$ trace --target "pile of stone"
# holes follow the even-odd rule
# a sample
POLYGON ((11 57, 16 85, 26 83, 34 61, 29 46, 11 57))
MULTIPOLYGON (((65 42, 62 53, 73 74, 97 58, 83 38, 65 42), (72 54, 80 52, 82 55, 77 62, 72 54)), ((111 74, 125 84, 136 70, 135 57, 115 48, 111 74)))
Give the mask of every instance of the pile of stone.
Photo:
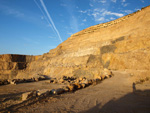
POLYGON ((5 85, 9 84, 9 81, 5 79, 6 80, 0 80, 0 85, 5 85))
POLYGON ((38 97, 52 95, 57 95, 67 92, 72 92, 80 89, 85 88, 90 85, 95 85, 102 81, 102 80, 112 77, 113 75, 111 71, 107 69, 104 69, 103 73, 102 71, 102 75, 94 79, 87 79, 86 77, 82 77, 78 78, 72 77, 63 76, 62 78, 58 79, 54 78, 50 80, 50 83, 67 83, 67 85, 61 88, 49 90, 50 89, 44 89, 35 91, 27 92, 22 94, 22 98, 23 102, 25 100, 27 100, 34 97, 38 97))
POLYGON ((60 83, 67 84, 67 87, 64 88, 66 92, 67 91, 73 91, 84 88, 90 85, 95 85, 99 83, 103 80, 109 78, 113 76, 113 74, 110 70, 106 69, 104 69, 101 74, 102 75, 95 77, 97 78, 91 79, 89 79, 85 77, 81 77, 77 78, 75 77, 71 77, 63 76, 62 78, 56 79, 57 78, 52 78, 50 81, 50 83, 60 83))
POLYGON ((45 89, 35 91, 31 91, 23 93, 22 96, 22 101, 26 101, 26 100, 35 98, 40 97, 52 95, 58 95, 63 93, 66 91, 62 88, 57 88, 59 89, 51 89, 53 90, 45 89))
POLYGON ((64 83, 69 84, 67 83, 72 83, 77 79, 74 77, 70 77, 64 76, 61 78, 55 79, 57 78, 52 78, 50 81, 50 83, 64 83))
POLYGON ((0 85, 14 84, 24 83, 33 82, 44 80, 45 80, 49 79, 43 76, 41 76, 34 78, 35 77, 28 79, 14 79, 10 80, 4 79, 6 80, 0 80, 0 85))

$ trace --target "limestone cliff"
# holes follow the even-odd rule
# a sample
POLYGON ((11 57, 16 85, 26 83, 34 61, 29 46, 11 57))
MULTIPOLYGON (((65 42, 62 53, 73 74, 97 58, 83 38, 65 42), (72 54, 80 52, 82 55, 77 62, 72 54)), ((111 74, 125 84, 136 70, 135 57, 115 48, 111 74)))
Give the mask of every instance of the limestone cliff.
MULTIPOLYGON (((44 54, 36 59, 36 55, 32 60, 28 60, 28 64, 24 63, 25 67, 21 68, 24 71, 18 71, 16 74, 17 77, 28 77, 33 76, 37 74, 40 74, 54 77, 58 77, 63 75, 74 76, 81 76, 92 77, 96 76, 100 74, 103 68, 107 68, 113 70, 149 70, 150 64, 150 52, 149 54, 150 46, 150 6, 146 7, 141 10, 113 21, 93 26, 76 33, 69 38, 54 49, 49 51, 49 53, 44 54)), ((15 67, 14 62, 7 64, 3 64, 3 60, 0 69, 1 67, 1 77, 3 74, 3 70, 5 72, 4 65, 11 65, 5 67, 11 67, 11 69, 19 69, 21 66, 15 67)), ((5 61, 8 62, 9 60, 6 59, 5 61)), ((26 59, 31 59, 30 57, 26 59)), ((21 64, 16 64, 19 65, 21 64)))

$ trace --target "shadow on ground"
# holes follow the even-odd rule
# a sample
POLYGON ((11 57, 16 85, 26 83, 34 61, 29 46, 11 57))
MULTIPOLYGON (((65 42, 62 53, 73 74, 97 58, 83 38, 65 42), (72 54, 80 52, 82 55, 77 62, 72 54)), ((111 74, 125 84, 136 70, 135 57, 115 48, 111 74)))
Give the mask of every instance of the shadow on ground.
POLYGON ((114 99, 113 99, 108 102, 103 106, 101 106, 101 103, 98 104, 92 108, 86 111, 82 111, 82 113, 150 113, 150 90, 146 90, 142 91, 140 90, 136 90, 135 84, 133 82, 133 92, 126 95, 121 98, 116 100, 114 99))

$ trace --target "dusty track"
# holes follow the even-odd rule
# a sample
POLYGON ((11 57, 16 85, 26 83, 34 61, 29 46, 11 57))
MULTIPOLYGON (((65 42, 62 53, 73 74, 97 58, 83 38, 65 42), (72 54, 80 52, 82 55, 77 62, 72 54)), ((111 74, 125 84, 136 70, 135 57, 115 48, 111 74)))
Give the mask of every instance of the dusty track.
POLYGON ((47 98, 48 102, 43 102, 29 106, 18 109, 18 112, 33 112, 40 113, 57 112, 55 113, 64 112, 77 112, 75 113, 80 112, 99 113, 97 112, 104 113, 150 113, 150 90, 144 90, 146 89, 150 89, 150 82, 146 83, 146 85, 142 84, 142 88, 141 85, 134 86, 136 87, 136 91, 133 91, 133 84, 130 80, 131 77, 130 74, 123 72, 114 72, 115 76, 110 79, 105 80, 101 83, 95 86, 91 86, 87 88, 80 90, 77 91, 73 93, 63 94, 59 96, 50 100, 49 99, 51 98, 47 98))

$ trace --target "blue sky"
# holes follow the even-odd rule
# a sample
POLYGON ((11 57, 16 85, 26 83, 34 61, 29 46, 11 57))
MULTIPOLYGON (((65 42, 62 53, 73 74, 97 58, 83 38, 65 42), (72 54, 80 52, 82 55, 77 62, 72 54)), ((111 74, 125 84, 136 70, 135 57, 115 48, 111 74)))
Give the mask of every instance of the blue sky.
POLYGON ((58 46, 61 42, 66 40, 73 34, 88 27, 98 24, 106 22, 119 18, 128 14, 136 11, 146 6, 150 5, 150 0, 0 0, 0 54, 19 54, 36 55, 40 55, 47 52, 52 49, 58 46))

